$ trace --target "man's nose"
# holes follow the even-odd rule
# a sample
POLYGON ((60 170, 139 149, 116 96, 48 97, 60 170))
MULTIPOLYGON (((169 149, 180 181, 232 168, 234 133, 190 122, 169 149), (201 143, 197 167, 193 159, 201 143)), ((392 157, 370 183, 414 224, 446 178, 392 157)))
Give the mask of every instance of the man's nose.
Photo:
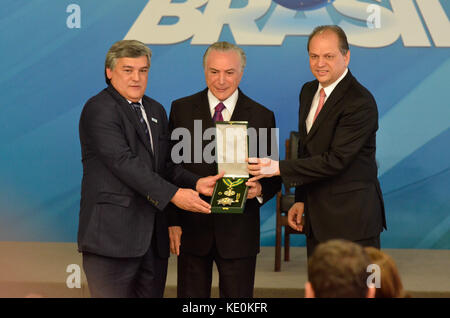
POLYGON ((317 61, 319 67, 324 66, 325 64, 325 58, 323 57, 319 57, 318 59, 318 63, 317 61))
POLYGON ((225 82, 225 74, 223 73, 219 73, 219 79, 218 77, 219 81, 219 84, 224 84, 225 82))
POLYGON ((137 81, 139 81, 140 77, 139 71, 134 71, 132 74, 132 80, 137 81))

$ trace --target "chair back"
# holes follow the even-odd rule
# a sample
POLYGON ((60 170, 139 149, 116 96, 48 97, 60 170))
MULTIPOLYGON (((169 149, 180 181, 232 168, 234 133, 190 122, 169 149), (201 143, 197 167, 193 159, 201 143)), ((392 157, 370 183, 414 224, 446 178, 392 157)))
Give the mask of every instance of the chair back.
MULTIPOLYGON (((286 155, 285 159, 287 160, 291 160, 299 158, 298 157, 298 149, 299 137, 299 133, 295 131, 291 131, 289 139, 286 139, 285 144, 286 151, 286 155)), ((290 194, 292 189, 286 188, 285 191, 286 194, 290 194)))

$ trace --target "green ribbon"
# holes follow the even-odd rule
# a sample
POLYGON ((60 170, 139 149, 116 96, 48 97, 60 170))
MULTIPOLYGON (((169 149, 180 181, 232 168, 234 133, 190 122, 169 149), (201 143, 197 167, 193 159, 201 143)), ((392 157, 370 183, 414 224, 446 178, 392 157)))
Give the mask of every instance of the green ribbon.
POLYGON ((244 181, 244 179, 242 178, 240 178, 235 181, 234 182, 229 179, 223 178, 223 181, 228 187, 230 189, 243 183, 244 181))

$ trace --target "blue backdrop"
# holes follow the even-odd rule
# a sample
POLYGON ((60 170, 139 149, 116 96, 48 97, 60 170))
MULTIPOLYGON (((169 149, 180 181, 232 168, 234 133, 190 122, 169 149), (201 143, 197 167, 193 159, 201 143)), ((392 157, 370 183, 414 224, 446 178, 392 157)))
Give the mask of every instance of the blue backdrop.
MULTIPOLYGON (((78 132, 78 122, 81 110, 87 99, 105 87, 103 71, 105 53, 115 41, 126 38, 136 38, 148 44, 153 53, 147 94, 162 103, 169 113, 171 101, 205 88, 201 57, 209 44, 218 40, 226 40, 242 45, 248 57, 248 63, 240 86, 245 93, 274 111, 280 132, 280 144, 297 128, 298 94, 303 83, 313 78, 309 70, 306 48, 307 36, 318 24, 339 24, 347 33, 351 47, 350 71, 373 93, 378 103, 380 122, 377 140, 377 156, 380 178, 386 205, 388 231, 382 234, 382 246, 396 248, 450 248, 450 128, 450 106, 448 100, 450 65, 450 0, 334 0, 285 1, 255 0, 143 0, 127 1, 117 0, 89 1, 12 0, 1 2, 0 23, 0 241, 76 241, 82 168, 78 132)), ((273 199, 261 211, 261 244, 274 245, 275 203, 273 199)), ((295 236, 293 244, 304 245, 303 236, 295 236)))

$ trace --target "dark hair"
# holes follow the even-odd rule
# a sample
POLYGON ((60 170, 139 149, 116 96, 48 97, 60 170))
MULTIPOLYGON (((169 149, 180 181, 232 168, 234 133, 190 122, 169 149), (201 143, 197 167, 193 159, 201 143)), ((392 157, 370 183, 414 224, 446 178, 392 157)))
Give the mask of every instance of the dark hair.
POLYGON ((309 51, 310 42, 315 35, 324 33, 326 31, 331 31, 335 33, 338 37, 339 41, 339 49, 342 54, 342 55, 346 55, 349 50, 349 47, 346 35, 342 28, 336 25, 323 25, 315 28, 311 34, 309 36, 307 46, 308 53, 309 51))
POLYGON ((148 61, 149 67, 152 54, 151 50, 143 43, 139 41, 135 40, 122 40, 113 44, 109 50, 106 56, 105 63, 105 80, 108 85, 110 84, 110 80, 107 78, 106 71, 107 68, 113 70, 115 66, 117 59, 125 57, 134 58, 146 56, 148 61))
POLYGON ((314 252, 308 263, 308 271, 309 279, 316 297, 350 298, 362 298, 366 297, 368 289, 367 282, 368 275, 367 268, 370 264, 370 259, 362 247, 355 243, 344 240, 331 240, 319 245, 314 252))

